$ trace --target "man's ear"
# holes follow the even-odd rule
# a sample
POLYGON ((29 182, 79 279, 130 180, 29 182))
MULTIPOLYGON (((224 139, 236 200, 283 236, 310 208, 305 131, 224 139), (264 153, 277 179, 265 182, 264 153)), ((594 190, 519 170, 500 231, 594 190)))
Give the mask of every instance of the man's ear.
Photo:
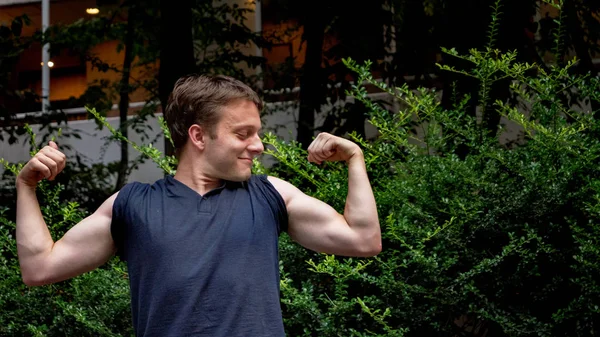
POLYGON ((200 150, 203 150, 205 146, 205 141, 208 136, 208 135, 205 131, 201 126, 197 124, 194 124, 188 128, 188 137, 194 147, 200 150))

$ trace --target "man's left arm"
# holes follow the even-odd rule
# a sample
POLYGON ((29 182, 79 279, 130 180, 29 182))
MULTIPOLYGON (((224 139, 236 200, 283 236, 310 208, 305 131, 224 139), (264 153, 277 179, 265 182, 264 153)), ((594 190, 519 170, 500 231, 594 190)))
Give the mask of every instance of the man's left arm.
POLYGON ((319 164, 325 161, 346 161, 348 166, 348 193, 343 215, 324 202, 307 195, 294 186, 278 178, 269 177, 269 180, 283 197, 288 211, 288 232, 292 239, 307 248, 319 252, 347 256, 373 256, 381 252, 381 233, 375 200, 366 170, 363 153, 359 146, 348 140, 325 133, 320 133, 308 149, 309 154, 308 160, 319 164))

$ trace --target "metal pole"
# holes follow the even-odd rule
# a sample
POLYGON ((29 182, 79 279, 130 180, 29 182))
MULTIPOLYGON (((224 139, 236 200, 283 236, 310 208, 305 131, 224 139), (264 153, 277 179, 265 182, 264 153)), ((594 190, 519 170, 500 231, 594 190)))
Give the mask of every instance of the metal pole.
MULTIPOLYGON (((49 98, 50 92, 50 68, 48 64, 50 60, 50 55, 49 51, 50 45, 47 43, 43 45, 42 52, 42 112, 46 113, 50 104, 49 98)), ((49 25, 49 0, 42 0, 42 32, 45 33, 49 25)))

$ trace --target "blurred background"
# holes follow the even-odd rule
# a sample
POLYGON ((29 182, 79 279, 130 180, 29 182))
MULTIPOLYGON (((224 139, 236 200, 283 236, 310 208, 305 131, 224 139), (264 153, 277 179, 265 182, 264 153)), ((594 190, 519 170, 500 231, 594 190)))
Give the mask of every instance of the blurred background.
MULTIPOLYGON (((485 45, 493 2, 440 0, 306 1, 267 0, 183 1, 58 0, 54 1, 1 0, 0 5, 0 123, 1 157, 13 162, 28 159, 29 153, 23 127, 28 122, 41 137, 59 126, 62 131, 61 143, 70 156, 77 156, 89 166, 97 163, 114 164, 117 189, 128 180, 154 181, 163 173, 152 164, 144 164, 110 137, 86 111, 86 106, 97 110, 136 142, 151 143, 170 154, 156 120, 177 78, 188 73, 218 73, 232 75, 252 85, 268 104, 263 114, 266 128, 287 140, 297 140, 306 146, 318 130, 342 135, 352 131, 368 137, 376 135, 365 121, 364 107, 347 98, 346 93, 356 76, 340 62, 345 57, 361 62, 373 60, 372 71, 377 78, 390 84, 438 88, 442 102, 447 103, 443 88, 462 80, 461 92, 477 91, 476 84, 455 74, 441 73, 435 63, 460 64, 461 60, 445 58, 439 47, 453 47, 462 52, 485 45)), ((543 1, 501 1, 501 12, 496 47, 502 50, 517 50, 522 61, 545 63, 554 61, 548 55, 553 46, 559 11, 543 1)), ((598 73, 598 4, 590 1, 568 1, 564 11, 565 57, 578 57, 580 71, 598 73)))

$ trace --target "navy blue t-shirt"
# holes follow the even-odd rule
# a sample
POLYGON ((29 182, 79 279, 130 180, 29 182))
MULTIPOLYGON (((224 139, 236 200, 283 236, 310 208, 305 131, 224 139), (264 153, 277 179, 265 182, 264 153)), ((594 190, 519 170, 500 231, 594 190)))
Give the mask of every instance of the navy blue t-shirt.
POLYGON ((130 183, 122 188, 114 203, 111 231, 120 256, 127 261, 131 293, 133 323, 137 336, 181 337, 186 336, 236 337, 257 336, 284 336, 279 294, 278 236, 287 226, 287 213, 284 201, 265 176, 252 176, 247 182, 225 182, 223 186, 202 196, 170 175, 152 184, 130 183))

